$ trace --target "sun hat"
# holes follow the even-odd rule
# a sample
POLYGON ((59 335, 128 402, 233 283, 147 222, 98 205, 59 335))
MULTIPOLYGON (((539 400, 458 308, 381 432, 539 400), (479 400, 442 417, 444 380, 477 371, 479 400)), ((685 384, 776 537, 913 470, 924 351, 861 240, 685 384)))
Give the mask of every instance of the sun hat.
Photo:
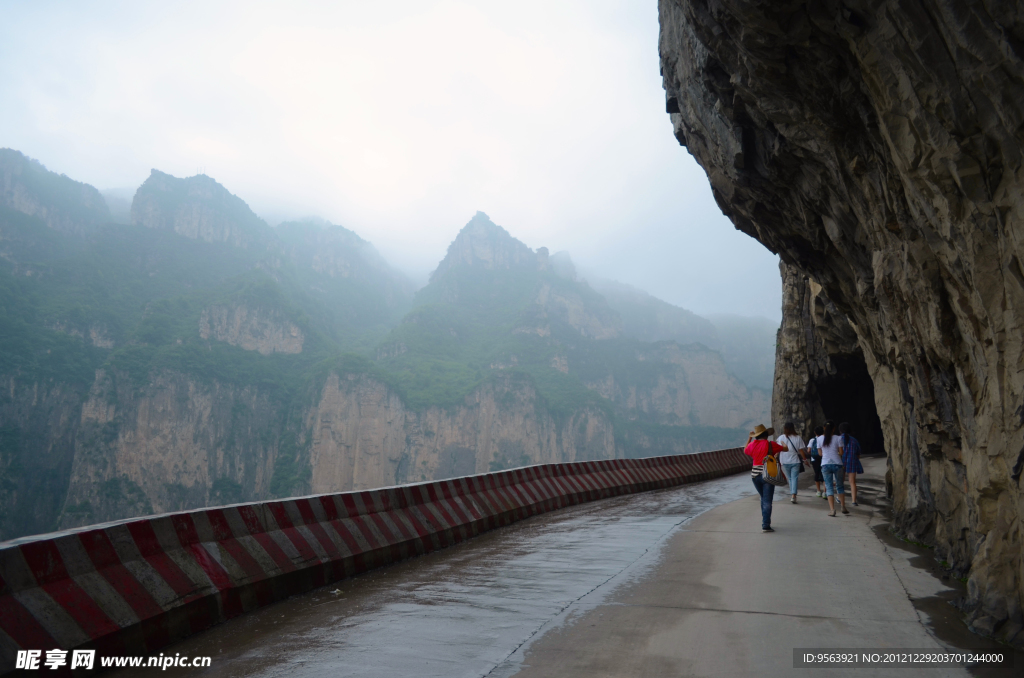
POLYGON ((758 424, 754 429, 748 436, 748 440, 755 438, 766 433, 769 435, 773 435, 775 431, 774 428, 766 428, 763 424, 758 424))

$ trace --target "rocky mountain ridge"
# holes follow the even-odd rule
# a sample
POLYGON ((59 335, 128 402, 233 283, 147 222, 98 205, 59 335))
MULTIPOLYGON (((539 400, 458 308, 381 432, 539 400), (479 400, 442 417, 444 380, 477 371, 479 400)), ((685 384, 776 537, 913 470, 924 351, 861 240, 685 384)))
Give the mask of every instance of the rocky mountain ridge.
POLYGON ((131 208, 131 222, 134 226, 170 231, 188 238, 212 243, 223 242, 238 247, 250 247, 269 239, 270 227, 251 210, 246 203, 208 176, 201 175, 180 179, 154 169, 135 194, 131 208))
POLYGON ((110 220, 110 213, 104 198, 94 187, 48 171, 39 163, 12 149, 2 148, 0 152, 0 205, 23 214, 38 218, 56 232, 68 234, 83 235, 97 226, 110 220))

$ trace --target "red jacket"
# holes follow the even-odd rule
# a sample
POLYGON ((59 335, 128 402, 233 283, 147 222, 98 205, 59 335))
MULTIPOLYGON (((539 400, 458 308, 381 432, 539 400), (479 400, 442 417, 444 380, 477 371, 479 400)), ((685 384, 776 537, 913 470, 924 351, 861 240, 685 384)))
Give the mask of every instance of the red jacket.
POLYGON ((746 455, 752 457, 754 466, 759 466, 763 464, 765 456, 770 452, 780 452, 785 451, 789 448, 781 444, 766 439, 762 440, 755 439, 750 441, 745 447, 744 452, 746 455))

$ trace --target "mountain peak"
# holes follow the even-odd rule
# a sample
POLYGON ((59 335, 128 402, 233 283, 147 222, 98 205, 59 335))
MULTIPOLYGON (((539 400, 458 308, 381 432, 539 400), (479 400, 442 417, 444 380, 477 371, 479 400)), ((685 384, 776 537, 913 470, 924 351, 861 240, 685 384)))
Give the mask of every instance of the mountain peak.
POLYGON ((536 252, 520 241, 509 234, 507 230, 496 224, 483 211, 478 211, 473 217, 461 230, 449 247, 446 255, 432 277, 439 273, 455 267, 464 266, 493 270, 500 269, 523 268, 539 269, 547 267, 547 249, 542 247, 536 252))
POLYGON ((0 205, 38 218, 51 228, 60 232, 82 234, 91 231, 98 225, 110 221, 110 214, 106 203, 95 187, 75 181, 62 174, 58 174, 49 170, 39 162, 13 149, 0 148, 0 205))
POLYGON ((134 225, 175 232, 186 237, 207 242, 225 242, 244 247, 265 237, 270 227, 256 215, 242 199, 233 194, 211 177, 203 174, 181 179, 153 168, 150 176, 135 193, 131 209, 131 220, 134 225))

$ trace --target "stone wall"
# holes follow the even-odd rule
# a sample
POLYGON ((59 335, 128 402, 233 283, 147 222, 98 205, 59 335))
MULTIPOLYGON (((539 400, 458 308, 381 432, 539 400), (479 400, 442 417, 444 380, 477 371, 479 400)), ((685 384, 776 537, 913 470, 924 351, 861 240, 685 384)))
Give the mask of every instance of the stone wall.
MULTIPOLYGON (((937 557, 951 563, 955 575, 968 575, 967 619, 974 630, 1024 645, 1021 471, 1024 466, 1024 235, 1024 163, 1024 8, 1018 3, 949 0, 813 2, 730 0, 660 0, 662 73, 675 134, 707 172, 716 200, 738 229, 758 239, 821 290, 855 334, 869 374, 889 456, 895 529, 935 544, 937 557)), ((789 316, 783 334, 810 329, 802 319, 789 316)))

